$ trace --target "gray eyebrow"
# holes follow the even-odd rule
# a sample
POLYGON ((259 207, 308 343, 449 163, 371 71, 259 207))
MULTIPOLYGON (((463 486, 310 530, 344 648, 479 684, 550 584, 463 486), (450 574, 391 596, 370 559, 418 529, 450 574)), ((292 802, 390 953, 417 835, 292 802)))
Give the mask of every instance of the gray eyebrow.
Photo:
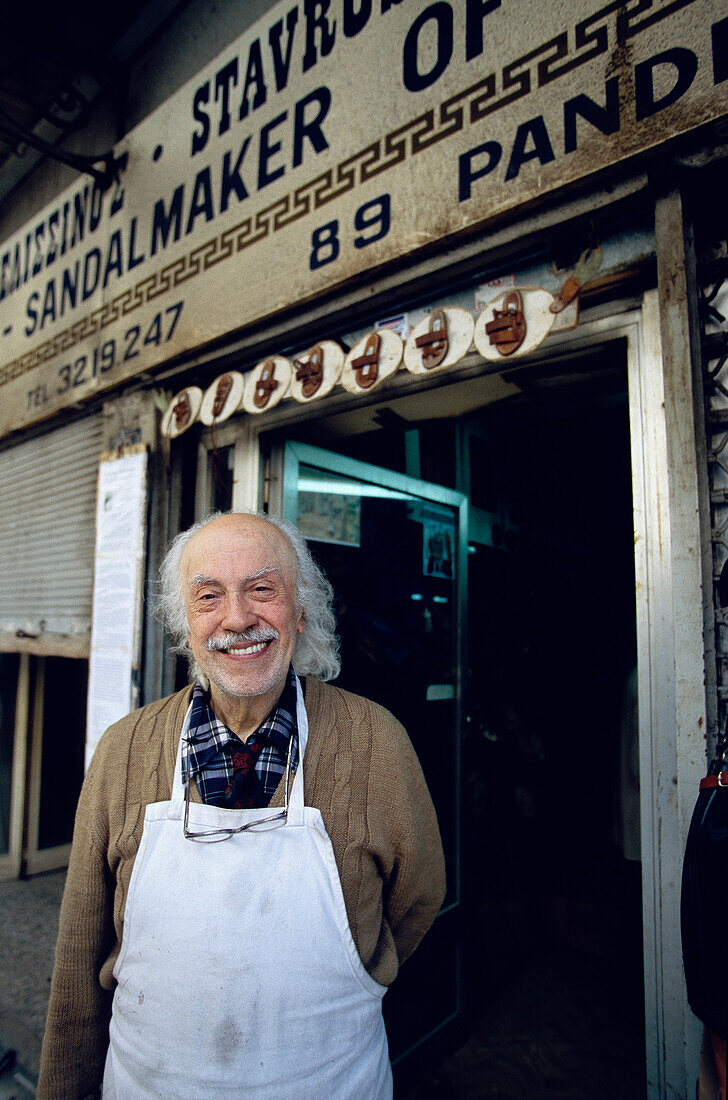
MULTIPOLYGON (((196 574, 187 581, 189 587, 196 587, 208 584, 219 584, 220 582, 210 577, 200 574, 196 574)), ((278 568, 272 566, 265 567, 249 575, 244 580, 244 584, 270 574, 279 572, 278 568)))

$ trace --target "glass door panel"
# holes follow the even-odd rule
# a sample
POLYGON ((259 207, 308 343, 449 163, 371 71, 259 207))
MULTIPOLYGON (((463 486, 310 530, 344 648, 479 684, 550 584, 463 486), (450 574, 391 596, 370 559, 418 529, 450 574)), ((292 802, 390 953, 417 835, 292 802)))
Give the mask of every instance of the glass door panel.
POLYGON ((343 666, 336 684, 385 705, 405 726, 418 754, 437 812, 447 864, 447 899, 433 929, 410 961, 406 963, 384 1004, 393 1063, 402 1062, 416 1050, 420 1058, 422 1043, 458 1019, 460 1008, 459 943, 459 756, 463 654, 463 596, 466 589, 467 541, 467 502, 462 494, 302 444, 290 443, 285 447, 283 513, 308 539, 313 555, 333 585, 343 666))

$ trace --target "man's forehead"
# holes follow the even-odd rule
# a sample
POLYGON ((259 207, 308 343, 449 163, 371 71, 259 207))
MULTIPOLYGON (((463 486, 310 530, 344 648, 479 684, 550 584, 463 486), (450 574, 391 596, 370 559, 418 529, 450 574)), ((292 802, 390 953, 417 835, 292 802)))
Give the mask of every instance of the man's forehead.
POLYGON ((214 563, 241 573, 240 579, 250 579, 272 573, 289 574, 296 571, 296 560, 292 545, 286 535, 267 521, 255 516, 237 515, 221 517, 212 521, 193 535, 185 549, 180 565, 183 575, 210 575, 205 565, 214 563))

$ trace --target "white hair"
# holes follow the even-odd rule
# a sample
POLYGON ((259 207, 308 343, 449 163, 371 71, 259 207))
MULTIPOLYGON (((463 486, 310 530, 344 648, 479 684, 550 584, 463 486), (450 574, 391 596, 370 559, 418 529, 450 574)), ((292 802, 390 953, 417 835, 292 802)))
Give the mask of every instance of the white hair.
POLYGON ((168 550, 160 568, 160 584, 157 602, 158 612, 164 619, 174 643, 174 650, 188 657, 193 675, 199 675, 188 641, 189 628, 185 610, 183 589, 180 573, 182 554, 193 536, 212 521, 224 515, 256 515, 281 531, 287 538, 295 554, 297 574, 296 579, 297 610, 304 612, 305 631, 297 637, 291 663, 297 675, 313 675, 322 680, 334 679, 340 672, 339 646, 333 609, 333 590, 328 580, 314 561, 304 538, 293 525, 277 516, 262 513, 240 512, 217 513, 209 515, 175 537, 168 550))

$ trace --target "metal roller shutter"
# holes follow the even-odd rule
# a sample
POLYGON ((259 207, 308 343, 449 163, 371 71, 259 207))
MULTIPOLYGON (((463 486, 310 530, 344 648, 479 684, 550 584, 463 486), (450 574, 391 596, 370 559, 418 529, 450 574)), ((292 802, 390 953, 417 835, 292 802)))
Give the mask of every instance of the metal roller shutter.
POLYGON ((0 635, 20 635, 58 634, 79 638, 90 634, 92 598, 96 488, 99 457, 102 449, 102 416, 98 415, 82 419, 0 453, 0 556, 6 581, 0 588, 0 635))

